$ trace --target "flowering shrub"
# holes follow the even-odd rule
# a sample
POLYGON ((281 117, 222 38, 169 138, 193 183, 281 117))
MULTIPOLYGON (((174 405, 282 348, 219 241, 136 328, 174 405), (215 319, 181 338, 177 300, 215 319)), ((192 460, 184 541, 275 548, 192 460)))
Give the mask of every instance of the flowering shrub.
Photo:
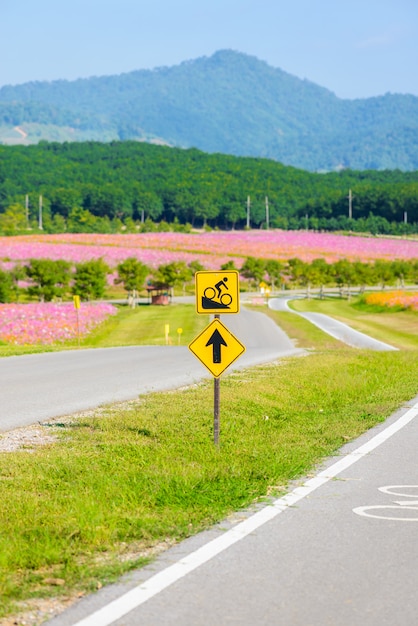
MULTIPOLYGON (((27 304, 0 304, 0 338, 3 342, 22 345, 27 344, 50 344, 66 342, 77 338, 77 313, 72 303, 55 304, 51 303, 29 303, 27 304)), ((85 336, 101 323, 110 315, 116 314, 117 310, 113 305, 102 303, 98 304, 82 303, 78 314, 80 337, 85 336)))
POLYGON ((401 239, 375 238, 297 231, 253 231, 217 231, 187 234, 170 232, 110 235, 98 234, 74 234, 40 235, 13 237, 0 237, 0 260, 20 261, 35 258, 62 259, 76 263, 102 257, 111 268, 132 255, 153 269, 175 261, 199 261, 205 269, 218 270, 224 263, 233 260, 238 268, 246 257, 283 260, 295 258, 308 262, 321 257, 331 264, 341 258, 366 262, 378 259, 418 259, 418 241, 401 239))
POLYGON ((32 258, 45 258, 53 260, 61 259, 74 263, 80 263, 101 258, 111 267, 115 267, 119 263, 130 257, 134 257, 152 269, 156 269, 161 265, 182 261, 188 264, 194 261, 198 261, 207 269, 218 269, 223 264, 231 260, 240 263, 240 258, 231 256, 226 252, 216 252, 212 254, 204 249, 195 251, 184 249, 175 242, 166 237, 169 233, 161 233, 158 241, 148 241, 147 234, 132 235, 138 239, 131 241, 129 236, 119 235, 110 236, 106 239, 101 239, 106 236, 94 235, 84 236, 80 235, 83 239, 78 240, 78 235, 71 235, 72 243, 64 243, 60 240, 65 236, 16 237, 0 238, 0 259, 9 259, 8 267, 10 268, 10 261, 26 261, 32 258), (96 238, 101 238, 98 243, 95 243, 96 238))
POLYGON ((418 312, 418 293, 406 293, 403 291, 389 291, 387 292, 381 292, 369 294, 365 298, 366 303, 372 305, 377 305, 390 308, 393 307, 400 307, 404 309, 411 309, 418 312))

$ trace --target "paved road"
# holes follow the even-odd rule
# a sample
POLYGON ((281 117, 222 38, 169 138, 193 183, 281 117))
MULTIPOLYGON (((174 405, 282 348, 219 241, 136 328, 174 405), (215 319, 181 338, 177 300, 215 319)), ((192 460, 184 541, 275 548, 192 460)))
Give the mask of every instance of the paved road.
POLYGON ((329 460, 318 473, 284 497, 259 510, 240 514, 241 520, 230 520, 167 551, 152 564, 82 600, 60 616, 47 623, 51 626, 213 626, 354 626, 414 625, 418 622, 417 566, 418 558, 418 483, 416 469, 416 442, 418 438, 418 397, 389 420, 343 448, 338 457, 329 460))
MULTIPOLYGON (((104 404, 131 399, 150 391, 172 388, 190 384, 210 375, 206 369, 192 354, 186 346, 142 346, 136 347, 78 350, 10 357, 0 359, 1 402, 0 407, 0 431, 5 431, 54 417, 69 414, 104 404)), ((241 368, 299 352, 285 334, 265 315, 243 309, 239 315, 222 316, 222 321, 247 348, 246 353, 229 368, 241 368)))
POLYGON ((288 306, 288 302, 293 298, 273 298, 269 300, 269 307, 274 310, 291 312, 303 317, 333 337, 355 348, 368 349, 380 351, 385 351, 396 350, 398 349, 388 344, 372 338, 365 334, 355 330, 349 326, 332 318, 332 317, 319 313, 304 313, 293 310, 288 306))

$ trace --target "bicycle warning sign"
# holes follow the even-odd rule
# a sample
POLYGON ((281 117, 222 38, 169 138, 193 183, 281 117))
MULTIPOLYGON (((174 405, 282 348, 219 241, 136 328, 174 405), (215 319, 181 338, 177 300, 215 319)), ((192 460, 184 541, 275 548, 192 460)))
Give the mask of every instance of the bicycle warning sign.
POLYGON ((196 307, 197 313, 204 314, 239 313, 239 272, 234 270, 227 270, 214 272, 210 271, 202 271, 196 272, 195 277, 196 307))

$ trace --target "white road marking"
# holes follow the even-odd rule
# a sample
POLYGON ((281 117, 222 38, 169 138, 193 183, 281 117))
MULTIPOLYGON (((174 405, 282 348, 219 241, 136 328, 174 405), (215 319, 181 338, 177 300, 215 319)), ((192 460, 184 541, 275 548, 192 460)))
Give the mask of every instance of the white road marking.
POLYGON ((367 442, 291 492, 280 498, 218 537, 129 591, 107 605, 77 622, 73 626, 108 626, 165 589, 217 555, 244 538, 307 496, 381 445, 415 418, 418 414, 418 403, 407 411, 395 422, 386 428, 367 442))
POLYGON ((384 520, 412 522, 418 522, 418 507, 393 505, 375 505, 371 506, 363 506, 354 508, 353 512, 360 516, 384 520), (387 510, 401 512, 405 516, 405 511, 409 510, 415 512, 409 517, 393 516, 389 514, 383 514, 387 510), (376 511, 381 511, 383 515, 378 515, 376 511))
POLYGON ((418 498, 418 485, 392 485, 388 486, 381 487, 380 486, 378 490, 386 494, 395 495, 405 497, 411 497, 418 498), (412 490, 416 493, 409 494, 407 490, 412 490), (406 489, 406 494, 405 492, 406 489))
MULTIPOLYGON (((395 505, 372 505, 353 508, 353 512, 361 516, 385 520, 402 521, 418 521, 418 500, 411 500, 405 500, 393 501, 395 505), (402 511, 401 515, 404 515, 404 511, 415 511, 408 517, 394 516, 382 513, 387 510, 394 511, 402 511), (379 510, 382 514, 380 515, 376 514, 379 510)), ((418 491, 418 485, 391 485, 377 488, 384 494, 402 496, 408 498, 416 498, 418 491), (413 490, 413 493, 404 493, 409 490, 413 490)))

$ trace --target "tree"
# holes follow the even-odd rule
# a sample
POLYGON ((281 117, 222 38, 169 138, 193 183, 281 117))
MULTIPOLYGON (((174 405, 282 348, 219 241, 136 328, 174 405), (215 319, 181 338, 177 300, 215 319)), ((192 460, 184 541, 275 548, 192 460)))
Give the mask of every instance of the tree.
POLYGON ((279 261, 274 259, 270 259, 266 261, 265 268, 269 280, 272 286, 272 290, 274 290, 275 285, 280 284, 282 279, 283 264, 279 261))
POLYGON ((23 206, 19 204, 13 204, 8 207, 4 213, 0 214, 0 233, 7 235, 12 235, 27 229, 25 210, 23 206))
POLYGON ((290 258, 287 263, 286 274, 288 275, 290 282, 298 284, 304 284, 305 278, 306 266, 307 264, 301 260, 297 258, 290 258))
POLYGON ((149 272, 149 268, 144 264, 134 257, 129 257, 117 265, 117 269, 118 277, 113 281, 117 284, 123 284, 128 294, 128 300, 131 304, 133 308, 135 307, 137 292, 142 289, 147 276, 149 272))
POLYGON ((161 198, 153 192, 148 191, 144 191, 136 187, 133 193, 134 198, 133 203, 137 219, 138 218, 143 223, 147 219, 156 220, 161 216, 163 208, 161 198))
POLYGON ((360 286, 360 292, 363 293, 367 285, 371 285, 375 283, 374 269, 373 265, 366 262, 356 261, 352 263, 353 271, 353 284, 356 284, 360 286))
POLYGON ((246 215, 246 211, 244 206, 242 203, 235 201, 231 201, 226 203, 223 211, 223 215, 225 222, 231 224, 232 230, 234 230, 237 222, 240 220, 244 220, 246 215))
POLYGON ((63 260, 35 259, 31 259, 25 269, 26 276, 32 281, 32 285, 29 286, 27 290, 29 295, 37 297, 41 301, 51 301, 57 297, 62 298, 67 291, 70 279, 70 272, 71 264, 63 260))
POLYGON ((223 270, 237 270, 235 263, 233 260, 230 260, 223 264, 222 264, 220 269, 223 270))
POLYGON ((83 195, 80 187, 74 186, 70 187, 51 188, 48 195, 49 196, 51 211, 52 214, 58 214, 63 217, 66 218, 74 207, 81 206, 83 201, 83 195))
POLYGON ((256 286, 263 280, 266 270, 266 265, 264 260, 262 259, 252 257, 248 257, 245 261, 240 270, 240 272, 244 277, 248 279, 253 280, 256 286))
POLYGON ((323 287, 330 281, 331 275, 331 266, 322 258, 316 258, 307 267, 306 272, 306 276, 308 284, 308 290, 312 286, 320 285, 320 297, 323 298, 323 287))
POLYGON ((5 303, 10 302, 11 298, 12 290, 12 279, 10 273, 0 270, 0 302, 5 303))
POLYGON ((189 268, 193 276, 196 272, 200 271, 204 271, 205 269, 204 267, 199 261, 195 260, 196 261, 191 261, 188 265, 189 268))
POLYGON ((384 260, 380 259, 376 259, 374 266, 374 273, 380 283, 383 290, 387 284, 391 284, 395 281, 395 277, 394 268, 391 261, 384 260))
POLYGON ((107 283, 107 275, 111 270, 101 257, 100 259, 92 260, 82 263, 78 263, 76 266, 76 271, 74 277, 74 284, 72 290, 73 294, 78 295, 84 300, 99 299, 104 296, 107 283))
POLYGON ((400 287, 403 288, 405 285, 405 279, 409 278, 412 269, 410 264, 404 260, 397 259, 397 260, 392 261, 392 269, 394 277, 396 278, 400 287))
POLYGON ((97 228, 98 218, 93 215, 87 210, 80 207, 73 207, 70 211, 67 222, 68 231, 74 233, 90 233, 97 232, 97 228))
POLYGON ((159 266, 155 278, 157 284, 166 285, 172 287, 189 282, 192 278, 192 272, 185 262, 181 261, 179 262, 173 262, 159 266))
POLYGON ((10 278, 12 282, 11 287, 14 295, 13 299, 18 302, 19 296, 19 281, 23 281, 27 276, 26 271, 26 267, 20 263, 16 263, 9 273, 10 278))
POLYGON ((332 272, 335 278, 337 284, 340 288, 341 293, 344 285, 347 285, 348 294, 348 298, 350 298, 350 289, 354 279, 355 275, 355 271, 354 267, 352 263, 346 259, 341 259, 332 265, 332 272))

